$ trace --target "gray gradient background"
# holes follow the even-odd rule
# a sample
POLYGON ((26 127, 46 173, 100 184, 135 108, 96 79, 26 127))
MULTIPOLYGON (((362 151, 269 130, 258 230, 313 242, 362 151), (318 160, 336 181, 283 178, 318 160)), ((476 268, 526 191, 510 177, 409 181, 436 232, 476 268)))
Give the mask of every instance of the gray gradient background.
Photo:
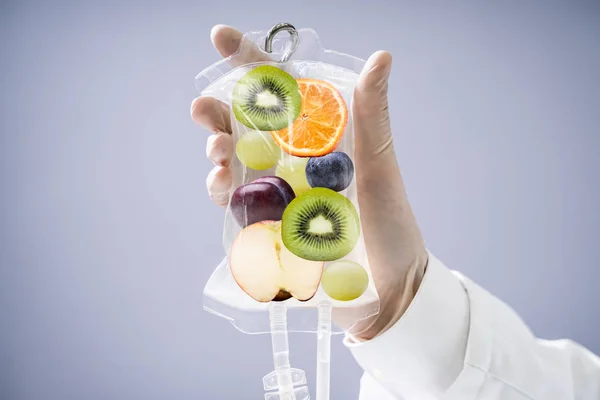
MULTIPOLYGON (((599 2, 503 2, 439 3, 352 0, 342 3, 320 1, 282 2, 275 9, 256 1, 175 1, 171 2, 93 1, 67 2, 38 0, 0 2, 0 178, 0 398, 4 400, 209 399, 262 399, 261 377, 271 369, 269 336, 243 336, 225 321, 202 311, 201 288, 223 255, 219 240, 223 214, 208 201, 203 181, 211 166, 204 153, 206 135, 189 118, 189 103, 195 95, 193 76, 218 58, 207 37, 213 23, 228 23, 244 30, 268 28, 279 20, 317 29, 325 46, 364 57, 382 47, 395 55, 390 97, 397 151, 414 207, 430 249, 452 268, 458 269, 514 307, 537 334, 546 338, 569 337, 600 353, 599 268, 600 206, 600 6, 599 2)), ((361 371, 337 338, 333 346, 332 399, 356 399, 361 371)), ((291 337, 293 365, 305 369, 313 386, 315 337, 301 334, 291 337)))

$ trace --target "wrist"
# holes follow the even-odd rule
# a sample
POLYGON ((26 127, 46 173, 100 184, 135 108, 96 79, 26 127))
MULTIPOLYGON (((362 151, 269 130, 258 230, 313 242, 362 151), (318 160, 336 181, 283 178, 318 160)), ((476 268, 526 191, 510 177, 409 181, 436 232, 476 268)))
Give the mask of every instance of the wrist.
POLYGON ((386 285, 384 290, 379 293, 380 303, 379 313, 356 325, 348 334, 357 341, 368 341, 382 334, 398 322, 410 305, 414 298, 419 288, 424 276, 427 267, 428 257, 427 251, 423 256, 415 258, 414 262, 406 268, 401 281, 393 285, 386 285))

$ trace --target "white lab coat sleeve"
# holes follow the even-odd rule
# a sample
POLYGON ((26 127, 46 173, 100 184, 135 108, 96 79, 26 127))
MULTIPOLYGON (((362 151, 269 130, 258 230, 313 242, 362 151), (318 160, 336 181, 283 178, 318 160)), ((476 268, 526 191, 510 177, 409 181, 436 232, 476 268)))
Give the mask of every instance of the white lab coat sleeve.
POLYGON ((369 341, 359 342, 348 336, 343 340, 365 372, 361 382, 360 400, 380 400, 403 399, 434 400, 600 400, 600 358, 576 343, 567 340, 549 341, 535 338, 525 324, 511 308, 465 277, 450 270, 431 254, 427 270, 416 295, 406 312, 397 323, 381 335, 369 341))

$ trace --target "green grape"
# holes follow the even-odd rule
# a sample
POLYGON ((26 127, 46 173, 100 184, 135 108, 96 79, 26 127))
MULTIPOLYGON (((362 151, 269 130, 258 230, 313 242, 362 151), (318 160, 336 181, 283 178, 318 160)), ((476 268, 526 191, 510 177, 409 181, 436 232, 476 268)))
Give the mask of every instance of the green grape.
POLYGON ((270 133, 252 130, 241 135, 236 144, 236 154, 239 160, 247 167, 256 170, 265 170, 274 166, 281 157, 282 151, 273 139, 270 133))
POLYGON ((321 283, 322 287, 326 294, 335 300, 342 301, 348 301, 353 300, 361 296, 367 289, 369 280, 368 275, 364 268, 360 265, 352 261, 346 260, 334 262, 327 266, 323 273, 321 283))
POLYGON ((279 162, 276 169, 276 176, 280 177, 287 181, 293 189, 296 196, 298 196, 312 188, 307 181, 306 173, 305 171, 309 158, 296 157, 286 154, 279 162))

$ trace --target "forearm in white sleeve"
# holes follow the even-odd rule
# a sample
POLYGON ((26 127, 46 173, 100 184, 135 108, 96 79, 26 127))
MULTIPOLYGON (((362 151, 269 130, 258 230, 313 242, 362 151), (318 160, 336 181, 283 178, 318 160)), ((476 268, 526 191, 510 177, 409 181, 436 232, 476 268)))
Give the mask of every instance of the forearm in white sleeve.
POLYGON ((525 324, 511 308, 465 277, 450 270, 431 254, 427 270, 418 292, 402 318, 387 331, 370 341, 357 342, 346 336, 345 341, 359 364, 366 371, 361 383, 361 400, 413 399, 424 400, 434 399, 453 400, 600 400, 600 358, 577 344, 567 340, 548 341, 535 338, 525 324))

